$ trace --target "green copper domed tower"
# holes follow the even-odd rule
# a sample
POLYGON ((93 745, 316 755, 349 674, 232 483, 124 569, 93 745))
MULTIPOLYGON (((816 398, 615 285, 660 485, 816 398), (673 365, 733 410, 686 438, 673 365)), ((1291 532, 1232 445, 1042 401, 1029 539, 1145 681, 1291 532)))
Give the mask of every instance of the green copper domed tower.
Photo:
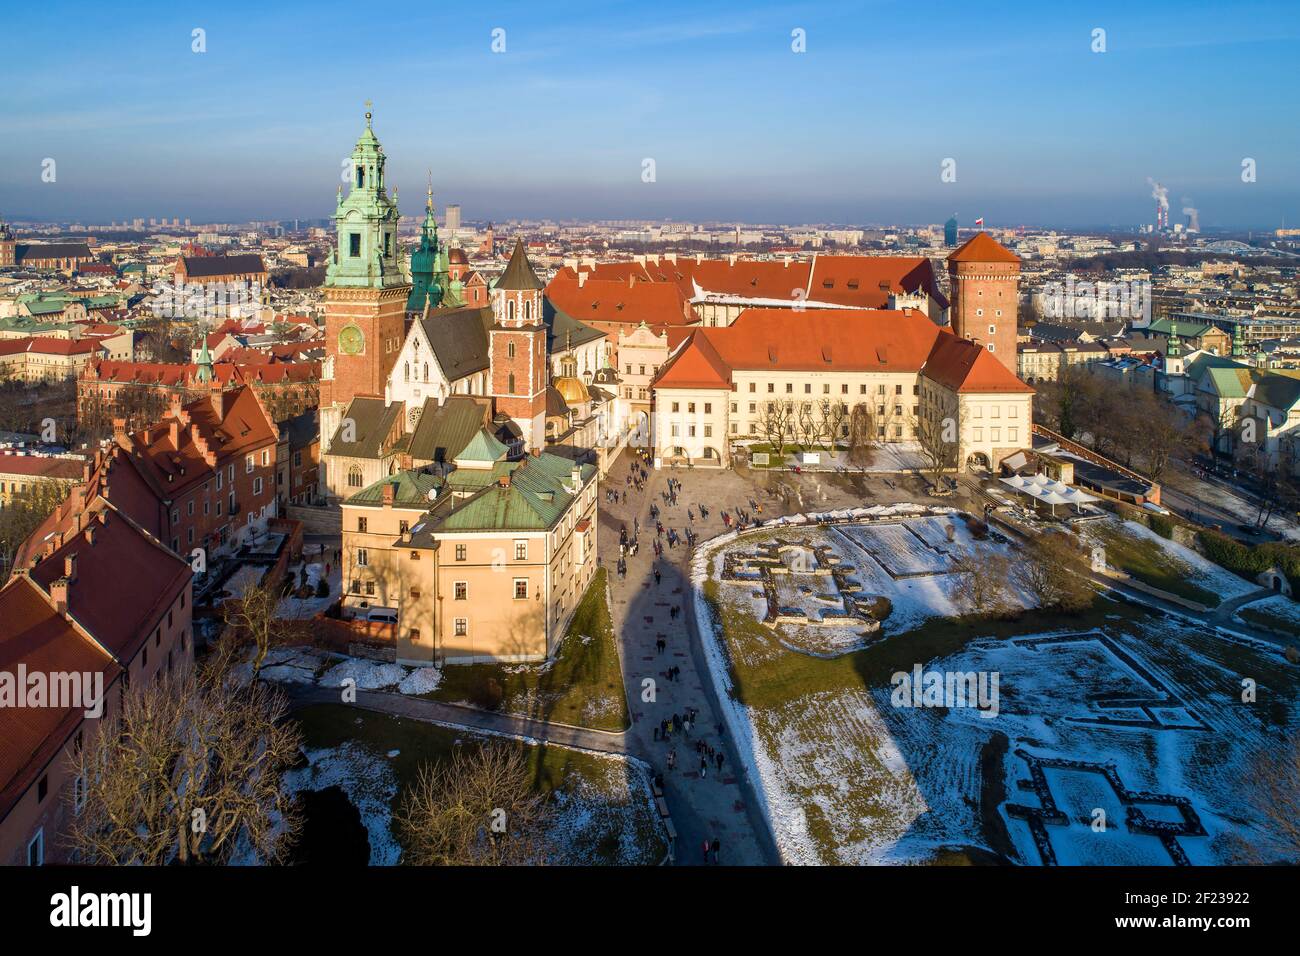
POLYGON ((326 285, 337 288, 350 287, 382 288, 405 284, 397 243, 398 211, 396 196, 389 198, 386 193, 385 176, 386 157, 371 125, 372 114, 366 110, 366 127, 356 144, 351 156, 350 189, 345 197, 340 186, 334 218, 337 232, 336 246, 326 271, 326 285))
POLYGON ((432 186, 430 182, 427 196, 425 221, 422 225, 418 246, 411 252, 410 267, 412 289, 406 308, 407 312, 424 312, 426 308, 436 310, 443 302, 447 279, 446 268, 437 235, 437 228, 432 195, 432 186))

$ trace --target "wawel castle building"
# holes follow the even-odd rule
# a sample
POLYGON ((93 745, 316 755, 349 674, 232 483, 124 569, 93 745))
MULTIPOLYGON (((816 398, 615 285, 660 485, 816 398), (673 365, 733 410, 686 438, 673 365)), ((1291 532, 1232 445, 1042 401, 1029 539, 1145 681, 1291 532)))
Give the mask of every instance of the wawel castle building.
POLYGON ((835 441, 848 441, 854 408, 864 406, 872 442, 909 442, 940 435, 952 438, 952 468, 995 467, 1007 456, 1030 445, 1032 390, 1005 363, 1014 361, 1018 259, 982 232, 950 256, 949 269, 961 305, 954 304, 951 327, 942 327, 928 309, 790 308, 746 307, 728 325, 696 328, 686 333, 652 383, 654 402, 654 455, 659 462, 728 466, 733 441, 762 441, 772 435, 771 417, 786 418, 785 443, 800 442, 797 422, 807 414, 834 421, 835 441))

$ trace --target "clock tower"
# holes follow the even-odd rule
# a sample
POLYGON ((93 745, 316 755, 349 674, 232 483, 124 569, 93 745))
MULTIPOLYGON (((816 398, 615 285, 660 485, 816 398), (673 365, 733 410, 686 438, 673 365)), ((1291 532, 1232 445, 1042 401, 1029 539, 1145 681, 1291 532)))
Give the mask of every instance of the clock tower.
POLYGON ((372 114, 367 108, 366 125, 349 159, 347 195, 340 186, 334 220, 336 224, 336 244, 328 263, 324 287, 327 357, 322 372, 320 408, 321 454, 325 454, 342 417, 354 397, 384 398, 386 382, 399 354, 405 334, 405 309, 411 285, 402 267, 397 238, 399 216, 396 197, 387 197, 385 179, 386 156, 372 128, 372 114))

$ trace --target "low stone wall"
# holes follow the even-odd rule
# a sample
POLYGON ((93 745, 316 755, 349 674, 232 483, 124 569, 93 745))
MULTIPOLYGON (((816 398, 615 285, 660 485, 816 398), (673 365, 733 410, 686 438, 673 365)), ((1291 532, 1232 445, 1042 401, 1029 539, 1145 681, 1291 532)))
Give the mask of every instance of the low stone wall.
POLYGON ((287 517, 301 523, 306 533, 317 534, 342 534, 341 509, 303 505, 289 505, 286 509, 287 517))

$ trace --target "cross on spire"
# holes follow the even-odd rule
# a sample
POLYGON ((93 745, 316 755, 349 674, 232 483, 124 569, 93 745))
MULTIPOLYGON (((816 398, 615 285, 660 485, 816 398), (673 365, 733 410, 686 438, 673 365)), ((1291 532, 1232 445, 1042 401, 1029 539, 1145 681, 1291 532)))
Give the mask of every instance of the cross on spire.
POLYGON ((365 117, 367 123, 367 127, 371 128, 372 112, 371 112, 373 104, 371 100, 367 99, 365 103, 366 110, 365 117))

